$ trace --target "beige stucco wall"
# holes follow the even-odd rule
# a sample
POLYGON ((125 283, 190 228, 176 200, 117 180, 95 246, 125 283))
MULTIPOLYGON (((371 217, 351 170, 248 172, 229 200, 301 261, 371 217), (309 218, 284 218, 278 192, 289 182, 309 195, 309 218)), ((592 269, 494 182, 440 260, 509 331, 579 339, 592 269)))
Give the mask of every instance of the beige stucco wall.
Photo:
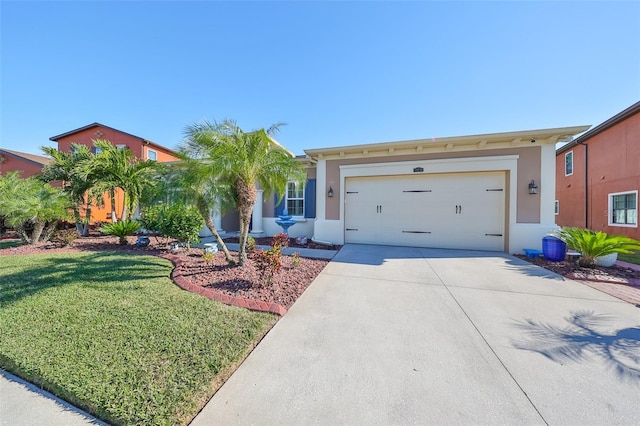
MULTIPOLYGON (((327 220, 340 220, 341 185, 340 178, 340 166, 358 164, 374 164, 378 163, 457 158, 485 157, 490 156, 518 155, 517 194, 517 215, 516 219, 518 223, 540 223, 540 195, 533 196, 528 193, 528 184, 533 178, 540 187, 541 177, 541 150, 540 146, 509 148, 500 149, 449 153, 448 152, 380 157, 366 157, 353 159, 331 160, 326 160, 326 188, 332 187, 335 197, 326 199, 326 207, 325 212, 327 220)), ((556 188, 548 188, 553 192, 556 188)), ((541 187, 541 191, 545 189, 541 187)))

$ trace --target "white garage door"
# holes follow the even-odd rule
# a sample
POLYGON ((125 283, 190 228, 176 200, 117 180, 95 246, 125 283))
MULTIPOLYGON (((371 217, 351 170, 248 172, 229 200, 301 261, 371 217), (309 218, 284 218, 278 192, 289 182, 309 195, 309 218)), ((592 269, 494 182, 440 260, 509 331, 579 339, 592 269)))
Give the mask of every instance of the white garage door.
POLYGON ((504 251, 505 207, 505 174, 501 172, 482 173, 431 174, 416 176, 396 176, 347 178, 345 188, 345 243, 358 243, 504 251))

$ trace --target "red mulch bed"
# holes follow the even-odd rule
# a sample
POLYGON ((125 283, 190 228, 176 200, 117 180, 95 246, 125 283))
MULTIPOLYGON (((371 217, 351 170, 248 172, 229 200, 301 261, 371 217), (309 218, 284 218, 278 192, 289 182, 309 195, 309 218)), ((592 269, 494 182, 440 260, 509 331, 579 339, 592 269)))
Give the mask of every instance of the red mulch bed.
MULTIPOLYGON (((295 238, 289 238, 289 247, 294 248, 304 248, 324 250, 338 250, 343 246, 337 245, 329 245, 316 243, 307 238, 307 245, 302 245, 297 243, 295 238)), ((272 237, 263 237, 259 238, 255 238, 256 245, 271 246, 272 242, 272 237)), ((238 243, 239 239, 236 237, 231 237, 229 238, 224 238, 224 241, 230 243, 238 243)))
MULTIPOLYGON (((288 310, 298 298, 327 264, 328 260, 301 258, 296 262, 293 257, 283 256, 283 267, 273 278, 272 283, 266 283, 261 272, 256 268, 252 259, 248 260, 244 267, 228 265, 222 252, 218 251, 211 262, 206 263, 202 257, 202 249, 194 248, 190 249, 180 248, 178 252, 173 254, 173 260, 179 260, 178 265, 173 272, 173 276, 181 276, 190 284, 224 294, 228 296, 279 305, 288 310)), ((161 256, 169 255, 168 247, 161 241, 151 238, 151 244, 144 248, 135 246, 136 237, 128 237, 129 245, 119 245, 116 237, 92 235, 78 238, 65 247, 51 243, 32 245, 23 245, 12 248, 0 249, 0 256, 5 255, 94 251, 110 251, 161 256)), ((237 258, 238 253, 231 252, 237 258)))
POLYGON ((577 262, 573 260, 556 262, 548 260, 543 257, 528 258, 522 255, 517 255, 517 257, 563 276, 573 279, 589 281, 595 281, 625 284, 630 284, 634 286, 640 286, 640 271, 615 265, 612 267, 599 267, 587 268, 579 266, 577 262))

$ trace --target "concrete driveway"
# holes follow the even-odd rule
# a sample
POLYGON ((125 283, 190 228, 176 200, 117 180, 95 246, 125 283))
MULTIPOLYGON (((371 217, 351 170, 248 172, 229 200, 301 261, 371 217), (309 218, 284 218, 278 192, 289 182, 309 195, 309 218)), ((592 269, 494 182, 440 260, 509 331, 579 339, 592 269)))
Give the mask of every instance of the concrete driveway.
POLYGON ((637 424, 640 419, 640 308, 507 255, 498 253, 357 245, 346 245, 206 406, 192 424, 504 424, 637 424))

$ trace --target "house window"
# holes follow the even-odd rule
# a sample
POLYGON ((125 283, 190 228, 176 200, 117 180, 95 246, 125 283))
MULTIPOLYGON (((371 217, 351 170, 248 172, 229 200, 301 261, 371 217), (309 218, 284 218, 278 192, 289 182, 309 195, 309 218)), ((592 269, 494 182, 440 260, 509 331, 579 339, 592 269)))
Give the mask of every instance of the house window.
POLYGON ((632 191, 630 192, 609 194, 609 226, 630 226, 637 227, 638 221, 637 210, 638 212, 638 191, 632 191))
POLYGON ((154 151, 150 149, 148 149, 147 152, 147 156, 148 160, 155 161, 157 161, 157 155, 156 151, 154 151))
POLYGON ((573 174, 573 151, 571 151, 565 154, 565 176, 568 176, 573 174))
POLYGON ((126 146, 128 145, 122 144, 117 144, 116 147, 118 150, 122 150, 128 147, 126 146))
POLYGON ((555 199, 554 210, 555 215, 558 215, 559 213, 559 202, 560 201, 556 200, 555 199))
POLYGON ((293 182, 289 182, 287 185, 286 198, 286 206, 288 210, 289 215, 296 216, 304 217, 304 185, 293 182))
POLYGON ((93 148, 94 154, 96 154, 97 155, 102 153, 103 152, 101 148, 97 147, 94 146, 93 148))

